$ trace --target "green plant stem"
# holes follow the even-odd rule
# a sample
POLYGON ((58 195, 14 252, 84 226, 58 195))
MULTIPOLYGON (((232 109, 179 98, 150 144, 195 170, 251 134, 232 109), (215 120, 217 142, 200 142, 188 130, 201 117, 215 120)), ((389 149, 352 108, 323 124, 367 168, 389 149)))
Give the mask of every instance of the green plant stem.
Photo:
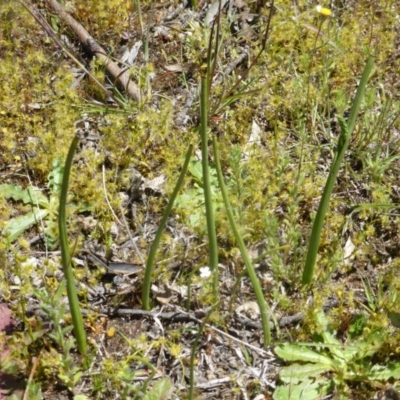
POLYGON ((207 74, 208 90, 208 94, 211 93, 212 80, 215 74, 218 58, 218 51, 220 38, 221 18, 221 14, 222 0, 219 0, 218 11, 217 16, 212 25, 210 37, 208 46, 207 63, 207 74), (212 47, 214 32, 215 32, 215 39, 214 52, 212 52, 212 47), (216 33, 215 31, 216 26, 216 33))
POLYGON ((143 285, 142 294, 142 302, 144 310, 150 310, 150 290, 152 274, 156 255, 163 231, 164 231, 168 218, 172 210, 174 202, 180 189, 183 184, 184 178, 188 168, 190 160, 191 155, 193 151, 193 147, 194 146, 190 145, 186 154, 184 164, 175 187, 164 213, 155 237, 151 246, 149 254, 146 265, 145 274, 143 285))
POLYGON ((134 0, 134 9, 135 7, 138 15, 138 16, 140 31, 141 36, 143 39, 144 35, 144 27, 142 15, 141 9, 140 0, 134 0))
POLYGON ((307 93, 306 98, 307 106, 308 108, 309 104, 310 96, 311 74, 313 63, 315 53, 318 39, 319 36, 321 31, 322 25, 325 19, 324 17, 320 16, 319 18, 320 22, 317 33, 315 37, 314 45, 312 50, 311 53, 311 59, 308 68, 308 74, 307 93))
MULTIPOLYGON (((146 394, 147 389, 148 385, 153 379, 157 372, 156 368, 149 362, 146 358, 134 355, 133 357, 132 355, 132 359, 138 361, 142 363, 150 370, 151 370, 151 374, 149 376, 143 383, 141 390, 143 394, 146 394)), ((136 397, 139 398, 141 397, 136 397)))
MULTIPOLYGON (((274 8, 274 0, 272 0, 269 6, 270 10, 265 31, 264 31, 260 50, 247 69, 243 72, 241 72, 240 76, 228 91, 220 97, 214 105, 211 111, 211 116, 213 116, 221 111, 225 106, 227 102, 231 102, 230 99, 235 97, 234 93, 241 83, 246 80, 250 72, 256 64, 264 51, 265 51, 266 45, 269 35, 274 8)), ((249 91, 248 94, 255 93, 258 91, 249 91)), ((247 87, 250 84, 246 84, 247 87)), ((240 97, 241 93, 238 94, 240 97)))
POLYGON ((79 137, 75 136, 70 147, 65 164, 63 177, 60 196, 60 200, 58 217, 59 233, 63 270, 67 283, 67 292, 74 330, 74 332, 77 342, 78 351, 84 356, 87 352, 87 347, 86 338, 81 311, 76 291, 74 278, 71 263, 66 223, 66 209, 68 189, 71 167, 74 154, 79 141, 79 137))
POLYGON ((203 181, 207 227, 209 246, 209 266, 213 273, 213 294, 215 303, 218 299, 218 252, 217 239, 215 227, 215 221, 213 204, 212 199, 212 191, 209 173, 208 150, 208 79, 202 76, 201 83, 201 98, 200 107, 201 119, 200 130, 201 142, 202 164, 203 181))
POLYGON ((210 317, 214 311, 217 307, 219 303, 217 302, 211 309, 207 314, 204 319, 202 324, 200 326, 194 342, 192 348, 190 362, 190 385, 189 389, 188 400, 193 400, 194 396, 194 385, 195 381, 194 376, 194 369, 196 350, 197 349, 199 340, 204 328, 207 324, 210 317))
POLYGON ((260 310, 263 330, 264 342, 264 346, 267 346, 271 344, 271 338, 269 320, 270 311, 264 297, 261 286, 247 251, 246 247, 237 227, 234 218, 227 191, 223 177, 219 157, 217 141, 215 137, 213 139, 213 146, 217 175, 229 222, 237 243, 243 259, 247 272, 252 284, 260 310))
POLYGON ((340 167, 349 144, 351 135, 354 129, 356 120, 365 91, 367 83, 373 67, 374 59, 371 55, 367 61, 352 107, 347 124, 342 118, 339 118, 342 130, 338 140, 336 152, 323 193, 312 228, 305 265, 303 272, 302 281, 303 286, 308 285, 311 283, 314 272, 315 265, 317 257, 324 220, 329 204, 330 200, 340 167))

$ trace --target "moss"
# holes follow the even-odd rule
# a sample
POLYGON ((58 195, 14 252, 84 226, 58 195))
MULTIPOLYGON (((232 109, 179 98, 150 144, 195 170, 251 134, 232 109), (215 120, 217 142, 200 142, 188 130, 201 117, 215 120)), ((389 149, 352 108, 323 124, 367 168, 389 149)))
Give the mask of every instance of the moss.
MULTIPOLYGON (((385 2, 353 2, 336 7, 333 17, 323 19, 316 13, 310 1, 277 0, 266 50, 238 91, 252 91, 219 111, 210 124, 220 143, 221 157, 233 204, 245 241, 250 246, 264 239, 269 249, 281 246, 288 246, 266 258, 277 285, 268 294, 268 300, 278 302, 280 309, 295 312, 306 309, 303 328, 292 332, 295 338, 308 341, 320 327, 315 322, 315 314, 332 294, 338 297, 339 307, 330 314, 330 321, 335 329, 347 329, 337 322, 347 309, 355 305, 347 286, 328 281, 333 271, 350 274, 352 269, 340 265, 343 251, 340 234, 348 221, 348 231, 357 249, 356 265, 374 265, 393 272, 385 274, 385 284, 398 293, 398 258, 375 251, 374 243, 387 237, 397 240, 398 220, 372 207, 365 207, 348 220, 348 208, 360 202, 372 202, 376 204, 397 204, 397 190, 392 184, 396 179, 398 166, 388 161, 393 168, 382 171, 367 164, 365 155, 371 152, 370 143, 382 141, 384 137, 371 136, 378 124, 374 117, 383 107, 383 97, 390 97, 391 90, 385 87, 385 74, 395 72, 400 63, 391 53, 395 54, 396 16, 385 2), (316 272, 315 306, 306 308, 306 294, 302 292, 294 302, 292 296, 299 284, 311 225, 322 191, 336 144, 337 132, 334 116, 348 110, 367 55, 372 49, 377 56, 376 69, 370 84, 379 83, 384 89, 368 91, 363 107, 364 113, 351 146, 352 159, 348 158, 326 217, 316 272), (254 119, 262 127, 260 140, 253 153, 233 164, 231 160, 232 146, 236 145, 243 151, 249 140, 254 119), (283 282, 289 294, 280 293, 283 282)), ((73 87, 75 79, 71 71, 71 64, 47 38, 33 19, 19 4, 0 5, 0 81, 2 89, 0 96, 0 160, 10 178, 25 186, 32 182, 44 189, 55 158, 64 160, 75 130, 75 124, 87 110, 86 99, 104 100, 104 93, 89 79, 83 81, 78 90, 73 87)), ((167 178, 163 196, 149 198, 147 204, 138 206, 138 219, 144 221, 147 212, 159 217, 175 184, 187 146, 199 140, 195 126, 181 131, 173 124, 176 106, 166 93, 151 92, 150 74, 159 72, 159 59, 143 63, 140 58, 129 74, 144 88, 144 99, 141 105, 126 101, 126 109, 113 114, 105 112, 97 118, 101 139, 96 148, 82 148, 76 159, 70 185, 71 199, 91 205, 91 212, 98 222, 90 236, 108 244, 113 240, 111 233, 113 217, 105 198, 105 189, 112 208, 118 212, 121 200, 118 194, 124 188, 118 176, 132 164, 148 179, 164 174, 167 178)), ((73 14, 111 55, 116 53, 122 32, 131 32, 136 39, 140 37, 132 2, 113 0, 107 2, 76 0, 65 3, 73 14)), ((27 278, 33 271, 22 252, 30 250, 26 237, 20 239, 18 251, 0 241, 0 288, 4 300, 19 301, 18 316, 23 317, 25 300, 34 289, 27 278), (10 271, 21 277, 21 289, 17 297, 6 282, 10 271)), ((182 38, 179 31, 173 33, 180 52, 166 56, 162 63, 190 61, 199 66, 203 64, 210 31, 190 20, 184 28, 189 34, 182 38)), ((207 246, 191 246, 188 250, 166 235, 161 246, 163 258, 182 258, 184 252, 190 265, 207 265, 207 246)), ((120 388, 132 361, 127 357, 104 361, 100 368, 105 381, 120 388)), ((218 215, 218 238, 225 248, 220 252, 240 266, 241 262, 223 209, 218 215)), ((399 335, 390 332, 385 312, 376 312, 364 333, 365 337, 380 326, 389 331, 381 357, 399 353, 396 343, 399 335)), ((228 20, 223 19, 221 42, 226 51, 219 53, 218 67, 225 65, 238 54, 237 39, 230 34, 228 20)), ((42 353, 38 376, 45 382, 58 374, 51 359, 59 366, 60 354, 49 348, 42 353)), ((9 203, 0 198, 0 227, 11 218, 27 211, 26 207, 9 203)), ((215 104, 243 71, 239 70, 213 89, 211 103, 215 104)), ((201 306, 211 303, 211 286, 206 282, 196 296, 201 306)), ((170 354, 178 359, 181 349, 177 342, 179 335, 173 335, 174 342, 166 341, 152 344, 168 346, 170 354)), ((103 83, 106 70, 95 57, 90 63, 91 72, 103 83)), ((77 270, 77 278, 88 278, 88 285, 95 285, 100 274, 77 270)), ((144 335, 130 344, 137 352, 153 343, 144 335)), ((159 281, 171 281, 174 272, 161 265, 157 272, 159 281)), ((247 43, 252 60, 261 47, 257 37, 247 43)), ((71 37, 69 30, 57 17, 52 17, 59 31, 71 37)), ((37 273, 56 272, 58 265, 47 262, 37 273)), ((79 224, 71 213, 71 233, 79 235, 79 224)), ((55 278, 46 278, 46 286, 53 291, 57 284, 55 278)), ((30 359, 32 348, 27 353, 18 355, 18 359, 30 359)), ((189 216, 181 213, 178 221, 185 225, 189 216)), ((144 11, 151 6, 152 1, 140 1, 144 11)), ((198 102, 190 112, 196 122, 198 102)), ((187 285, 187 274, 179 278, 182 285, 187 285)), ((261 32, 265 26, 254 25, 254 32, 261 32)), ((144 238, 139 246, 147 250, 148 244, 144 238)), ((220 315, 216 313, 213 320, 221 324, 220 315)), ((150 12, 144 14, 145 20, 153 18, 150 12)), ((188 178, 184 191, 193 183, 188 178)), ((23 373, 29 373, 27 365, 23 365, 23 373)), ((108 390, 100 384, 99 392, 108 390)), ((198 234, 198 241, 203 242, 202 234, 198 234)), ((381 150, 373 148, 374 156, 381 150)), ((387 303, 394 307, 393 298, 387 303)))
MULTIPOLYGON (((132 2, 127 2, 123 0, 112 0, 105 2, 94 0, 87 1, 81 0, 75 0, 71 7, 73 14, 85 27, 99 43, 105 42, 109 45, 114 46, 122 33, 130 28, 129 21, 129 15, 132 11, 132 2)), ((145 0, 142 4, 142 5, 147 4, 145 0)))

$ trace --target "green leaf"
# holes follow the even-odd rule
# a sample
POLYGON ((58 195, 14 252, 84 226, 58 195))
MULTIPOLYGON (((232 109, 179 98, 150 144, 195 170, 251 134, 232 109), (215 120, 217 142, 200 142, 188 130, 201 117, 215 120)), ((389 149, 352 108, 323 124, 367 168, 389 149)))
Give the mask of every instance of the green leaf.
POLYGON ((200 161, 193 157, 190 162, 188 169, 188 170, 190 173, 196 180, 198 184, 202 185, 203 180, 202 175, 202 165, 200 161))
POLYGON ((63 293, 66 288, 66 281, 64 278, 61 283, 59 285, 53 297, 53 301, 56 303, 59 303, 59 301, 63 293))
MULTIPOLYGON (((73 326, 69 325, 71 326, 67 326, 62 329, 62 334, 65 335, 72 331, 73 330, 73 326)), ((62 319, 62 316, 61 317, 62 319)))
POLYGON ((58 378, 64 382, 67 386, 68 387, 71 382, 71 381, 70 377, 64 374, 58 374, 58 378))
POLYGON ((24 334, 22 338, 23 343, 27 346, 31 345, 33 342, 42 337, 50 330, 48 328, 44 328, 32 332, 29 334, 24 334))
POLYGON ((362 333, 364 328, 367 324, 369 317, 366 313, 362 313, 354 316, 352 321, 349 327, 348 334, 349 339, 354 339, 357 337, 361 336, 362 333))
POLYGON ((74 386, 78 383, 81 378, 83 374, 82 371, 77 372, 75 375, 74 373, 73 380, 73 384, 74 386))
POLYGON ((73 400, 90 400, 86 395, 78 394, 80 395, 75 395, 73 398, 73 400))
POLYGON ((279 357, 288 361, 299 361, 317 363, 321 363, 329 365, 333 365, 333 360, 329 357, 318 353, 305 347, 287 343, 285 343, 275 347, 274 350, 279 357))
MULTIPOLYGON (((363 352, 363 347, 365 347, 365 344, 361 342, 360 343, 354 342, 342 348, 341 352, 342 356, 343 357, 339 360, 346 362, 344 363, 347 364, 351 361, 358 358, 358 355, 363 352)), ((362 357, 366 356, 365 352, 362 357)))
POLYGON ((2 184, 0 187, 0 195, 6 199, 11 199, 15 201, 22 201, 26 204, 30 204, 34 206, 41 205, 39 206, 46 207, 48 204, 48 200, 47 198, 38 187, 32 186, 26 189, 22 189, 21 186, 18 186, 10 184, 2 184))
POLYGON ((61 187, 64 169, 64 167, 62 164, 62 159, 58 159, 53 162, 52 169, 48 177, 48 186, 51 192, 54 193, 59 194, 61 187))
POLYGON ((279 373, 279 377, 282 382, 287 383, 298 383, 306 380, 310 378, 316 378, 325 373, 331 371, 334 369, 332 365, 323 364, 319 363, 311 364, 310 363, 303 365, 295 364, 282 368, 279 373))
POLYGON ((385 366, 375 365, 372 367, 370 372, 368 375, 371 380, 383 380, 385 381, 391 379, 391 378, 396 379, 400 379, 400 363, 398 362, 396 363, 390 363, 385 366))
POLYGON ((216 113, 219 113, 221 110, 229 105, 230 105, 241 98, 255 94, 259 92, 259 90, 252 90, 245 92, 236 94, 231 96, 226 97, 221 101, 221 105, 220 106, 217 110, 216 113))
POLYGON ((337 118, 340 126, 341 128, 341 133, 339 137, 337 148, 337 151, 341 151, 346 144, 347 141, 349 136, 349 131, 347 123, 343 117, 339 115, 336 115, 337 118))
POLYGON ((292 384, 283 386, 279 386, 274 392, 273 397, 274 400, 315 400, 320 399, 330 393, 333 389, 333 382, 329 380, 322 380, 315 382, 310 381, 309 379, 298 384, 292 384))
POLYGON ((30 381, 26 389, 28 394, 27 398, 31 400, 41 400, 42 398, 42 394, 40 385, 34 381, 30 381))
POLYGON ((12 242, 18 238, 22 233, 30 228, 48 215, 48 210, 44 209, 37 209, 37 208, 33 211, 28 213, 28 214, 14 218, 7 222, 4 227, 3 234, 8 237, 9 241, 12 242))
POLYGON ((322 325, 323 325, 323 329, 321 334, 324 344, 330 345, 329 349, 331 353, 336 359, 340 361, 344 361, 345 357, 341 349, 342 345, 336 337, 332 333, 329 328, 328 322, 326 317, 323 312, 317 312, 316 315, 317 322, 322 325))
POLYGON ((54 16, 51 16, 50 21, 52 27, 55 32, 58 33, 60 29, 59 26, 59 18, 54 16))
POLYGON ((154 387, 149 391, 147 392, 143 398, 145 400, 167 400, 171 398, 172 393, 174 389, 174 386, 171 380, 167 378, 163 378, 155 383, 154 387))
POLYGON ((56 220, 51 219, 47 218, 44 230, 46 244, 50 250, 54 250, 58 245, 59 241, 59 233, 58 224, 56 220))

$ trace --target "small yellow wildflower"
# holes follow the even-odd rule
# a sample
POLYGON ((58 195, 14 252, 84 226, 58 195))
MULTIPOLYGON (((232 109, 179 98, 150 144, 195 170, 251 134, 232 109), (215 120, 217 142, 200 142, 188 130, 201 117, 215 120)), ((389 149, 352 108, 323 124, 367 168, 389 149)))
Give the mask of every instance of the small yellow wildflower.
POLYGON ((114 328, 116 327, 110 327, 107 332, 107 336, 110 338, 114 336, 115 336, 116 329, 114 328))
POLYGON ((332 12, 330 9, 323 7, 319 5, 316 8, 317 12, 323 15, 324 16, 329 16, 333 13, 332 12))

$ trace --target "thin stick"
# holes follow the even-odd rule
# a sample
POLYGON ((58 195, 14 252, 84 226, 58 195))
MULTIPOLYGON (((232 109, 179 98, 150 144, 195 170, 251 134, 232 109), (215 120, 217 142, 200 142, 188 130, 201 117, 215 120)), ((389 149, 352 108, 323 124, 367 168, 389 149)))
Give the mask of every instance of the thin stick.
POLYGON ((21 400, 28 400, 30 385, 32 383, 34 375, 38 365, 39 359, 39 357, 33 357, 33 363, 32 367, 28 380, 27 385, 25 389, 23 399, 21 400))
POLYGON ((144 265, 145 263, 144 259, 139 249, 134 240, 130 230, 129 225, 126 219, 121 205, 120 204, 120 208, 121 216, 123 221, 129 237, 133 247, 140 259, 142 264, 144 265))
POLYGON ((121 225, 123 225, 121 221, 118 218, 114 211, 108 198, 106 186, 105 179, 105 167, 103 163, 102 170, 102 178, 103 188, 105 199, 110 210, 113 216, 117 222, 121 225))

